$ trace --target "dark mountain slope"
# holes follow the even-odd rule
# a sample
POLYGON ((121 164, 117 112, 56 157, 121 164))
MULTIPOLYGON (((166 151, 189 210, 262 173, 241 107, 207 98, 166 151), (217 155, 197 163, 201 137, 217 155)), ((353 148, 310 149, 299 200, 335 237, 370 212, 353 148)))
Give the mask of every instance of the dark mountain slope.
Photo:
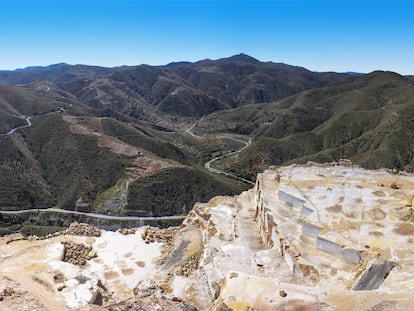
POLYGON ((223 180, 213 175, 207 174, 198 168, 182 167, 168 169, 136 181, 131 185, 128 200, 127 213, 134 215, 147 214, 158 216, 164 215, 185 214, 191 209, 196 202, 206 202, 216 194, 227 195, 231 195, 240 191, 240 187, 236 183, 223 180))
POLYGON ((137 125, 133 127, 113 119, 108 118, 102 121, 103 128, 105 133, 137 148, 141 148, 154 154, 161 158, 173 160, 183 164, 189 164, 195 160, 174 145, 165 140, 161 139, 160 135, 155 135, 154 131, 149 132, 149 130, 137 125))
POLYGON ((66 208, 73 209, 75 201, 81 197, 84 201, 89 202, 93 201, 98 193, 103 191, 115 184, 118 179, 122 176, 124 169, 128 162, 128 158, 121 155, 114 154, 107 149, 98 147, 97 138, 91 135, 73 135, 70 130, 69 126, 66 122, 62 122, 61 115, 54 115, 41 119, 31 128, 26 130, 27 136, 27 140, 29 148, 40 163, 45 173, 47 179, 53 190, 58 206, 66 208))
POLYGON ((0 207, 13 208, 28 208, 49 206, 54 201, 51 193, 51 189, 45 179, 40 164, 34 158, 24 142, 20 137, 13 137, 5 139, 0 137, 0 207))

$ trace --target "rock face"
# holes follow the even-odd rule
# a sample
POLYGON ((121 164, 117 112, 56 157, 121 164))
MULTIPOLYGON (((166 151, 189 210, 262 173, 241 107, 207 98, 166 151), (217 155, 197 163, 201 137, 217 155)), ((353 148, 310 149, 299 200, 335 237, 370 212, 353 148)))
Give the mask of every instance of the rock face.
MULTIPOLYGON (((219 310, 223 309, 282 310, 300 309, 307 310, 338 310, 371 309, 386 301, 392 301, 392 309, 407 310, 414 306, 407 298, 414 293, 411 279, 413 254, 411 245, 414 225, 410 222, 414 189, 414 176, 389 172, 384 170, 374 171, 365 170, 353 165, 349 160, 341 163, 297 165, 286 167, 274 167, 259 175, 255 187, 235 198, 215 198, 206 204, 196 204, 184 223, 186 227, 177 232, 175 242, 183 231, 191 228, 200 234, 202 246, 197 268, 184 275, 174 270, 165 281, 174 295, 181 297, 201 309, 219 310), (197 300, 190 294, 197 292, 197 300), (186 283, 185 289, 179 287, 186 283)), ((164 264, 164 270, 169 271, 169 263, 184 246, 176 243, 174 249, 167 255, 170 259, 164 264)), ((185 264, 182 260, 177 262, 182 268, 185 264)), ((189 248, 185 245, 183 255, 189 248)))
POLYGON ((0 278, 0 283, 6 276, 16 282, 18 290, 12 292, 7 288, 0 288, 0 298, 7 302, 9 310, 18 310, 19 305, 11 303, 10 296, 25 302, 24 297, 37 297, 40 305, 49 310, 56 303, 64 301, 69 309, 88 310, 216 310, 413 310, 414 302, 409 299, 414 295, 413 207, 414 175, 393 172, 364 170, 347 161, 341 163, 296 165, 272 168, 259 175, 255 187, 235 197, 215 197, 210 202, 196 204, 180 227, 162 229, 147 227, 107 232, 81 224, 75 224, 65 232, 44 240, 0 239, 0 269, 5 273, 0 278), (60 251, 64 261, 52 259, 59 258, 60 251))

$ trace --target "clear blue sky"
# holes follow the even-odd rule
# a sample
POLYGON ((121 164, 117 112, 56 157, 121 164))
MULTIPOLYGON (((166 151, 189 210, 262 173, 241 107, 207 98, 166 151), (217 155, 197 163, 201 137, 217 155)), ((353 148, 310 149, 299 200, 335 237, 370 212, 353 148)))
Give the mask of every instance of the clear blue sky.
POLYGON ((264 61, 282 62, 302 66, 317 71, 351 71, 369 72, 377 69, 390 70, 405 74, 414 74, 414 2, 397 0, 238 0, 36 0, 3 0, 0 7, 0 69, 11 69, 33 65, 46 65, 59 62, 108 66, 146 64, 156 65, 183 60, 195 61, 206 58, 214 59, 229 56, 243 52, 264 61))

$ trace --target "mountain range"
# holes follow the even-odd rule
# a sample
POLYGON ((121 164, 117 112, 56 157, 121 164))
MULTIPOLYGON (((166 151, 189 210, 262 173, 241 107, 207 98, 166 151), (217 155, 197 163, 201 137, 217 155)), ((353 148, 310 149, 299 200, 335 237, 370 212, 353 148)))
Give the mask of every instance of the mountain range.
POLYGON ((271 62, 262 62, 243 53, 227 58, 194 62, 177 62, 162 66, 139 65, 110 68, 81 65, 58 64, 45 67, 30 67, 13 71, 0 71, 0 208, 5 209, 22 209, 54 206, 62 208, 125 215, 163 215, 186 214, 196 201, 205 201, 214 196, 238 193, 250 186, 233 176, 254 180, 256 174, 270 165, 316 161, 323 162, 349 158, 356 163, 369 168, 387 167, 402 170, 413 170, 414 80, 394 73, 379 71, 367 74, 324 72, 313 72, 301 67, 271 62), (235 176, 216 174, 204 167, 205 162, 216 157, 214 166, 235 176), (242 141, 252 143, 240 151, 242 141))

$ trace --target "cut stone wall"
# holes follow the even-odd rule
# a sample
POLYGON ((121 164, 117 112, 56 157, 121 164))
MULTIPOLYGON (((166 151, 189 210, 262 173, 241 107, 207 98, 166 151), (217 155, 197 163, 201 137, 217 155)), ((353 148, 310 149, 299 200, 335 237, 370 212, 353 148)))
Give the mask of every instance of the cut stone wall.
POLYGON ((358 264, 362 262, 362 256, 360 255, 364 255, 358 250, 357 250, 349 248, 345 248, 343 249, 342 250, 342 255, 345 260, 351 263, 358 264))
POLYGON ((290 194, 284 191, 279 189, 278 194, 279 200, 283 201, 287 204, 296 207, 302 207, 305 202, 305 201, 290 194))
POLYGON ((337 257, 341 257, 342 255, 342 249, 341 245, 338 244, 326 239, 319 237, 317 239, 317 249, 318 249, 325 252, 335 256, 337 257))
POLYGON ((302 225, 302 233, 310 237, 312 237, 317 238, 323 229, 319 227, 309 223, 303 222, 302 225))
MULTIPOLYGON (((268 248, 275 248, 283 258, 289 269, 292 273, 307 278, 309 282, 314 284, 319 277, 318 270, 312 265, 304 262, 296 248, 289 244, 287 239, 286 239, 281 231, 277 229, 278 225, 272 211, 274 207, 267 206, 266 201, 263 196, 263 192, 261 188, 261 177, 259 174, 255 189, 255 201, 258 206, 256 206, 256 210, 257 214, 255 219, 259 227, 259 231, 263 242, 268 248)), ((281 196, 288 205, 299 207, 303 205, 306 202, 282 191, 279 191, 279 195, 282 192, 281 196)))
POLYGON ((301 216, 304 218, 306 218, 313 213, 314 213, 314 210, 309 208, 305 206, 302 206, 301 216))
POLYGON ((362 262, 361 251, 350 248, 345 248, 342 246, 336 243, 326 239, 319 237, 317 239, 317 249, 321 250, 341 259, 353 264, 359 264, 362 262))

